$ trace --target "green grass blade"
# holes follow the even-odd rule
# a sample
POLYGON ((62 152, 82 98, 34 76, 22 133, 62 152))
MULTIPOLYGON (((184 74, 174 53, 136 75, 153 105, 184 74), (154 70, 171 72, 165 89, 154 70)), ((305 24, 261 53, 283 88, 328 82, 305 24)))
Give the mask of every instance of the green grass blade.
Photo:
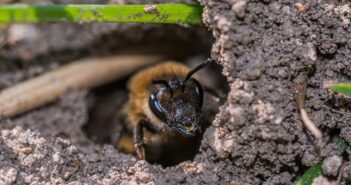
POLYGON ((161 23, 196 24, 202 24, 202 6, 191 4, 161 4, 155 5, 155 9, 147 10, 150 5, 83 5, 73 4, 61 5, 38 5, 16 4, 8 4, 6 5, 0 5, 0 23, 27 23, 50 22, 76 22, 80 23, 87 22, 104 22, 127 23, 161 23))
POLYGON ((328 88, 336 92, 341 93, 348 96, 351 96, 351 83, 327 83, 323 86, 326 88, 328 88))
POLYGON ((321 164, 317 164, 313 166, 308 169, 295 185, 311 185, 313 181, 313 179, 321 175, 322 173, 322 169, 321 164))

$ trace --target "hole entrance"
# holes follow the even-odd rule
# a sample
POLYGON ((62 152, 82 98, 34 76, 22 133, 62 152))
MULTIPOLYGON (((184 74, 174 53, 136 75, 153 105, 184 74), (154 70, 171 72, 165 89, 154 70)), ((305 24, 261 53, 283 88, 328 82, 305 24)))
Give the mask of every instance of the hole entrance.
MULTIPOLYGON (((124 40, 119 31, 104 36, 93 44, 94 46, 90 53, 95 56, 110 54, 154 54, 164 56, 173 61, 178 61, 187 65, 191 69, 203 62, 206 58, 210 56, 210 50, 213 39, 205 27, 199 27, 185 28, 177 26, 159 26, 149 28, 138 35, 138 38, 127 38, 124 40), (117 43, 114 38, 122 38, 117 43)), ((133 74, 119 80, 91 90, 89 97, 89 119, 83 128, 88 137, 97 144, 113 144, 119 151, 135 155, 133 133, 133 126, 127 122, 121 113, 123 105, 128 101, 128 92, 126 88, 128 80, 133 74), (116 147, 123 139, 124 147, 116 147)), ((175 165, 186 160, 192 160, 198 152, 205 129, 203 128, 201 133, 196 139, 189 141, 185 138, 182 145, 178 145, 173 142, 178 140, 176 137, 165 143, 160 142, 156 145, 145 145, 146 155, 147 161, 151 163, 160 164, 165 167, 175 165), (149 156, 158 156, 153 158, 149 156)), ((221 75, 221 67, 216 64, 212 64, 197 73, 202 84, 210 87, 222 93, 224 98, 229 89, 227 79, 221 75)), ((207 125, 210 125, 215 116, 218 111, 219 104, 202 111, 208 121, 207 125)), ((132 33, 141 28, 132 28, 132 33)), ((149 135, 144 134, 144 139, 149 135)), ((209 105, 205 101, 203 105, 209 105)))
MULTIPOLYGON (((89 96, 89 118, 88 122, 83 128, 90 139, 99 144, 112 144, 122 152, 135 155, 133 136, 133 127, 125 120, 125 116, 121 115, 122 108, 126 103, 128 99, 128 92, 126 88, 129 79, 133 74, 119 80, 92 90, 89 96)), ((201 121, 205 122, 206 128, 202 128, 202 132, 196 136, 191 138, 183 137, 178 137, 183 142, 179 142, 176 137, 166 137, 159 133, 150 133, 144 134, 144 140, 150 139, 149 134, 161 135, 156 137, 152 136, 153 139, 157 138, 156 144, 145 144, 146 157, 148 162, 159 164, 166 167, 175 165, 186 160, 192 160, 199 150, 203 134, 205 130, 211 123, 219 110, 219 107, 224 100, 229 89, 225 78, 221 74, 221 67, 216 64, 211 64, 197 74, 200 80, 201 85, 208 87, 213 90, 218 92, 221 97, 222 102, 217 102, 215 96, 205 91, 204 101, 201 121), (171 139, 166 142, 160 142, 167 139, 171 139), (176 142, 170 140, 174 138, 176 142)), ((185 60, 185 64, 191 68, 201 63, 205 59, 202 57, 194 57, 185 60)), ((179 133, 174 129, 175 134, 179 133)), ((138 73, 137 70, 134 74, 138 73)))

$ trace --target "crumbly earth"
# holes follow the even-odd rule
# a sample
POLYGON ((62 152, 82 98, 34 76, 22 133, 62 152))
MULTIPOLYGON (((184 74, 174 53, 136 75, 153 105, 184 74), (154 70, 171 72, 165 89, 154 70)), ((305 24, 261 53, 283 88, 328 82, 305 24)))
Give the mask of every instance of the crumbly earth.
MULTIPOLYGON (((101 146, 93 143, 85 137, 80 128, 88 119, 89 99, 86 91, 73 92, 63 96, 56 102, 12 119, 1 119, 0 124, 0 184, 85 184, 273 184, 293 184, 306 168, 315 164, 330 156, 342 156, 344 161, 349 161, 351 156, 350 146, 346 150, 347 155, 342 155, 335 141, 341 136, 351 145, 351 112, 349 108, 351 104, 351 98, 329 92, 322 87, 324 81, 350 81, 351 73, 351 10, 349 5, 334 1, 287 1, 201 0, 201 4, 205 6, 204 21, 212 32, 215 39, 212 49, 212 57, 224 67, 223 73, 227 78, 230 88, 226 103, 222 106, 211 127, 206 130, 200 151, 193 161, 187 161, 175 166, 165 168, 142 161, 138 161, 132 156, 119 153, 110 145, 101 146), (293 84, 300 83, 306 85, 306 109, 314 123, 322 130, 324 138, 321 144, 316 144, 312 135, 303 125, 295 102, 293 84)), ((159 51, 173 56, 179 48, 180 56, 187 56, 206 51, 206 44, 211 40, 201 28, 190 29, 174 26, 138 25, 110 25, 105 27, 100 24, 87 25, 59 24, 50 25, 42 24, 25 30, 37 30, 39 34, 31 33, 29 38, 24 38, 12 43, 3 51, 0 67, 0 88, 6 87, 56 67, 61 64, 86 55, 100 55, 130 52, 133 48, 138 51, 156 52, 160 48, 173 48, 171 53, 159 51), (61 26, 69 30, 62 32, 61 26), (196 48, 188 52, 186 48, 196 48), (147 43, 145 48, 139 46, 147 43)), ((350 175, 346 170, 344 176, 350 180, 350 175)))
POLYGON ((211 129, 207 131, 203 146, 206 150, 208 146, 215 152, 214 157, 231 160, 228 171, 240 182, 272 184, 289 184, 296 178, 301 166, 310 166, 331 155, 341 155, 332 139, 339 135, 344 138, 350 143, 350 98, 332 94, 322 87, 324 81, 350 81, 350 36, 350 6, 346 4, 328 4, 317 1, 304 2, 300 1, 256 2, 237 0, 239 1, 203 1, 207 6, 204 19, 207 25, 212 28, 216 42, 212 49, 212 56, 224 66, 223 72, 227 77, 231 87, 227 103, 221 110, 211 129), (306 106, 311 118, 323 132, 324 138, 323 145, 319 147, 313 142, 313 138, 302 124, 293 95, 294 91, 293 87, 295 83, 306 85, 306 106))

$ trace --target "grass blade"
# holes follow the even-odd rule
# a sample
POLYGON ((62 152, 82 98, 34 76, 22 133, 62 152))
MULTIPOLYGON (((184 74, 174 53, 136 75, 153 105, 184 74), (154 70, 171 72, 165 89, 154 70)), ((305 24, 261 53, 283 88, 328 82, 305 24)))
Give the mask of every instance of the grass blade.
POLYGON ((323 85, 325 86, 323 87, 328 88, 336 92, 341 93, 348 96, 351 96, 351 83, 327 83, 323 85))
POLYGON ((311 185, 313 181, 313 179, 321 175, 322 173, 322 169, 321 164, 317 164, 313 166, 308 169, 295 185, 311 185))
POLYGON ((0 23, 27 23, 50 22, 76 22, 80 23, 87 22, 103 22, 126 23, 167 23, 190 24, 202 24, 202 8, 200 5, 188 4, 169 4, 147 5, 102 5, 80 4, 54 5, 50 4, 46 5, 11 4, 10 4, 5 5, 0 5, 0 23))

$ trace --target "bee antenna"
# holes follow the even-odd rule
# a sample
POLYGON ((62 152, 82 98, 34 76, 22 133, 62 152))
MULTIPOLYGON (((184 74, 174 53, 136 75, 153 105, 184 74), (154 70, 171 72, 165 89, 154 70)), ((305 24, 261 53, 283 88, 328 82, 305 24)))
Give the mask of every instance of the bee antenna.
POLYGON ((152 83, 153 85, 158 84, 164 85, 169 91, 171 94, 172 97, 173 93, 172 89, 167 81, 163 80, 152 80, 152 83))
POLYGON ((187 81, 191 78, 192 75, 203 68, 209 64, 213 62, 213 59, 209 58, 207 59, 202 63, 197 66, 188 73, 185 78, 182 82, 181 84, 182 88, 182 91, 184 91, 187 81))

